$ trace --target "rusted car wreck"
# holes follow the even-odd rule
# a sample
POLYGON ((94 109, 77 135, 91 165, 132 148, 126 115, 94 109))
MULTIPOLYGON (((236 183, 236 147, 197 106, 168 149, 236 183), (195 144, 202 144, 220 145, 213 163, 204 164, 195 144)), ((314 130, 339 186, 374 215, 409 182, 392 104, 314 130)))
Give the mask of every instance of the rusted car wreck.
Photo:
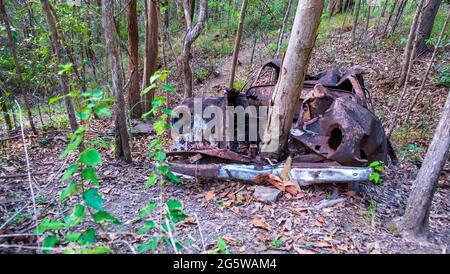
MULTIPOLYGON (((260 174, 280 175, 287 161, 289 165, 289 180, 304 185, 327 182, 356 182, 368 180, 372 170, 367 165, 375 160, 386 161, 388 156, 395 157, 390 151, 390 146, 381 123, 372 111, 372 105, 361 74, 354 70, 331 69, 314 76, 307 76, 304 83, 284 157, 278 162, 273 159, 266 159, 260 155, 260 141, 264 128, 258 121, 261 113, 247 113, 243 121, 226 121, 224 130, 231 130, 238 135, 237 128, 241 126, 247 129, 253 124, 257 124, 258 139, 251 141, 247 131, 240 139, 212 141, 201 135, 201 131, 188 132, 198 140, 186 138, 173 140, 172 150, 169 154, 172 162, 171 171, 184 178, 209 179, 232 179, 252 181, 260 174)), ((202 110, 211 105, 224 109, 228 106, 241 107, 256 106, 268 106, 276 83, 258 84, 266 73, 272 69, 272 78, 277 80, 280 69, 279 62, 271 61, 262 66, 253 83, 243 93, 233 89, 225 91, 224 96, 210 97, 202 97, 202 110)), ((193 112, 195 98, 187 98, 182 105, 194 114, 181 114, 173 119, 174 124, 182 115, 190 115, 189 120, 192 128, 204 127, 213 117, 206 118, 200 114, 193 112)))

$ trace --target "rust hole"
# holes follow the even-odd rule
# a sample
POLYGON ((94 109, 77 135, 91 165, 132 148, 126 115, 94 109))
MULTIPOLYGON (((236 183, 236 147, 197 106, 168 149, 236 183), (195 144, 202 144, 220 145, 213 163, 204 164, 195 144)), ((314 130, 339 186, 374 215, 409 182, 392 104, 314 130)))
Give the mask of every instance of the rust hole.
POLYGON ((328 144, 331 149, 335 150, 339 147, 342 142, 343 138, 343 135, 341 129, 337 128, 334 128, 331 132, 329 140, 328 139, 328 144))

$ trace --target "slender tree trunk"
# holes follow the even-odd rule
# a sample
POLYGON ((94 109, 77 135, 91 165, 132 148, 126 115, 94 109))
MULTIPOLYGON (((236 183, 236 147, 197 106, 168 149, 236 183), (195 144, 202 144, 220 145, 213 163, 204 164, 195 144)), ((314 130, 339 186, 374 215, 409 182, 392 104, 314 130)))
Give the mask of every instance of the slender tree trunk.
POLYGON ((425 5, 421 14, 421 18, 420 23, 417 30, 417 39, 416 50, 413 54, 415 58, 416 58, 426 52, 428 49, 426 42, 430 37, 438 10, 442 0, 429 0, 427 4, 425 5))
POLYGON ((243 26, 245 18, 246 8, 247 8, 248 0, 243 0, 241 9, 239 23, 236 35, 234 49, 232 60, 231 71, 230 79, 229 83, 229 87, 232 88, 234 87, 234 83, 236 68, 239 53, 240 43, 242 35, 243 26))
POLYGON ((289 0, 287 6, 284 17, 282 27, 278 36, 276 53, 275 54, 275 59, 278 59, 282 42, 284 34, 285 27, 287 23, 288 20, 291 7, 292 0, 289 0))
POLYGON ((388 2, 388 0, 385 0, 384 5, 383 5, 381 13, 376 23, 375 29, 375 33, 374 33, 373 37, 377 36, 378 32, 378 29, 383 17, 384 17, 388 2))
POLYGON ((286 146, 294 115, 300 96, 313 47, 315 42, 316 34, 324 4, 324 0, 306 0, 299 1, 288 47, 281 70, 281 75, 279 81, 276 86, 269 105, 269 114, 262 142, 261 152, 272 158, 280 158, 286 146))
POLYGON ((411 112, 417 101, 418 97, 422 92, 429 75, 440 44, 444 36, 446 29, 447 26, 449 22, 450 16, 450 9, 448 9, 447 14, 447 16, 443 26, 437 42, 436 43, 432 56, 429 62, 428 67, 421 85, 418 91, 417 91, 409 108, 403 123, 402 124, 407 122, 409 118, 411 112))
POLYGON ((367 41, 369 26, 370 19, 371 13, 371 7, 372 6, 368 5, 367 10, 367 15, 365 25, 364 35, 363 33, 365 39, 363 39, 367 41))
POLYGON ((417 31, 417 27, 419 24, 420 17, 423 7, 425 0, 420 0, 420 1, 415 14, 410 30, 407 43, 406 43, 404 51, 403 63, 401 71, 399 80, 398 81, 398 86, 402 86, 405 82, 410 65, 410 64, 414 58, 411 58, 413 52, 413 48, 415 45, 416 35, 417 31))
MULTIPOLYGON (((53 51, 56 56, 58 63, 61 65, 65 63, 62 56, 61 49, 62 47, 59 40, 54 16, 52 15, 50 3, 46 0, 40 0, 42 7, 44 13, 47 21, 50 32, 50 37, 53 51)), ((67 112, 71 129, 74 133, 78 128, 78 123, 76 118, 75 111, 72 100, 68 95, 64 98, 66 106, 67 112)), ((69 81, 65 73, 60 75, 60 80, 61 86, 63 91, 66 95, 70 93, 69 81)))
POLYGON ((22 74, 22 72, 17 55, 16 47, 15 43, 13 39, 11 28, 9 21, 8 16, 6 12, 3 0, 0 0, 0 11, 2 18, 2 20, 5 25, 8 38, 8 44, 11 51, 16 71, 17 81, 17 85, 19 92, 22 96, 28 116, 29 122, 33 133, 37 135, 38 133, 36 129, 31 111, 31 107, 28 98, 26 89, 24 88, 24 84, 22 74))
POLYGON ((117 102, 114 107, 115 113, 115 155, 117 159, 122 159, 126 162, 131 162, 132 160, 126 121, 124 91, 124 83, 123 76, 116 39, 116 31, 114 23, 114 17, 113 12, 114 0, 102 0, 102 15, 104 32, 112 78, 112 83, 111 88, 113 93, 116 98, 117 102))
POLYGON ((128 94, 128 106, 130 113, 131 118, 135 119, 140 118, 142 114, 140 93, 139 78, 139 70, 138 63, 139 57, 138 53, 139 39, 138 33, 137 10, 137 0, 129 0, 126 8, 127 12, 127 20, 128 42, 128 68, 127 77, 129 77, 128 94))
POLYGON ((407 0, 401 0, 401 2, 398 8, 397 12, 393 25, 391 29, 391 35, 394 34, 394 33, 402 15, 405 7, 406 7, 407 3, 407 0))
POLYGON ((396 6, 397 6, 398 0, 395 0, 393 4, 389 13, 389 15, 386 23, 385 24, 384 29, 382 34, 382 38, 384 38, 386 36, 389 25, 393 15, 394 15, 396 6))
POLYGON ((4 117, 5 123, 8 131, 12 130, 12 124, 10 116, 8 109, 6 105, 6 96, 3 97, 5 98, 0 98, 0 102, 2 113, 4 117))
POLYGON ((356 0, 356 4, 353 18, 352 33, 352 41, 354 44, 356 37, 356 32, 358 20, 359 15, 359 11, 361 3, 361 0, 356 0))
MULTIPOLYGON (((147 33, 148 37, 147 39, 148 47, 144 61, 143 89, 151 84, 149 82, 151 76, 157 71, 158 67, 158 52, 159 22, 158 18, 159 10, 159 5, 158 0, 147 0, 148 15, 148 31, 147 33)), ((152 90, 143 96, 143 111, 148 112, 151 108, 152 101, 154 96, 154 90, 152 90)))
POLYGON ((401 228, 404 236, 412 238, 426 238, 428 231, 429 215, 433 197, 436 189, 440 173, 444 165, 448 158, 450 143, 450 94, 449 92, 438 127, 428 150, 413 186, 402 221, 401 228))
POLYGON ((192 71, 190 65, 192 44, 197 38, 200 34, 206 20, 206 14, 208 2, 207 0, 200 0, 200 6, 198 20, 194 25, 191 19, 192 18, 190 2, 189 0, 183 0, 184 13, 185 17, 186 25, 186 33, 184 39, 181 60, 182 58, 182 63, 184 78, 184 96, 185 98, 193 96, 192 95, 193 79, 192 75, 192 71))

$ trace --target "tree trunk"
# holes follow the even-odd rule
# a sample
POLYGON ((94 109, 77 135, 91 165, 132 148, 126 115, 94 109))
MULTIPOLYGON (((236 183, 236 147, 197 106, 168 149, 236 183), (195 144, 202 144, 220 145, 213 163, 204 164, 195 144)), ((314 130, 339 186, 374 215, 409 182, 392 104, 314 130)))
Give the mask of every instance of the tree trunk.
POLYGON ((239 23, 236 35, 234 49, 232 60, 231 71, 230 75, 229 88, 233 88, 234 87, 234 83, 236 67, 237 62, 239 53, 240 44, 245 16, 248 0, 243 0, 241 9, 240 14, 239 23))
POLYGON ((419 21, 425 0, 420 0, 419 4, 416 11, 409 33, 408 40, 405 46, 403 59, 403 63, 401 71, 399 80, 398 81, 398 86, 402 86, 405 82, 410 65, 410 64, 414 58, 411 58, 411 57, 413 50, 414 42, 416 39, 417 26, 419 25, 419 21))
POLYGON ((183 0, 184 13, 185 17, 186 25, 186 33, 184 37, 183 47, 182 52, 182 63, 184 78, 184 96, 185 98, 193 96, 192 95, 193 79, 192 75, 192 71, 190 66, 191 52, 192 45, 199 35, 203 27, 206 20, 206 14, 208 2, 207 0, 201 0, 200 3, 198 20, 193 26, 190 2, 189 0, 183 0))
POLYGON ((367 41, 369 25, 371 13, 371 7, 372 6, 368 5, 367 10, 367 15, 365 24, 364 37, 366 41, 367 41))
MULTIPOLYGON (((50 37, 53 51, 60 65, 65 63, 62 56, 61 50, 62 47, 59 40, 56 25, 55 19, 51 12, 51 8, 50 3, 46 0, 40 0, 42 7, 44 13, 47 21, 50 33, 50 37)), ((74 133, 78 128, 78 123, 76 119, 75 111, 72 100, 69 96, 65 96, 65 103, 71 129, 74 133)), ((60 75, 60 83, 64 94, 66 95, 70 93, 69 81, 66 74, 64 73, 60 75)))
POLYGON ((129 77, 128 96, 128 104, 131 118, 135 119, 140 118, 143 113, 141 107, 140 90, 139 81, 138 54, 139 38, 138 34, 137 11, 137 0, 129 0, 126 8, 127 12, 127 20, 128 42, 128 51, 129 55, 128 60, 128 68, 127 77, 129 77))
POLYGON ((292 0, 289 0, 287 6, 284 17, 282 27, 278 36, 276 53, 275 54, 275 59, 278 59, 282 42, 284 34, 284 31, 288 20, 291 7, 292 0))
POLYGON ((294 115, 300 96, 313 47, 315 42, 316 34, 324 4, 324 0, 306 0, 298 2, 297 10, 292 29, 289 43, 281 70, 281 75, 279 81, 276 86, 269 105, 269 114, 262 142, 261 152, 272 158, 280 158, 286 146, 294 115))
POLYGON ((386 36, 389 25, 393 15, 394 15, 398 0, 395 0, 393 4, 389 13, 389 15, 382 34, 382 38, 384 38, 386 36))
POLYGON ((450 141, 450 94, 449 92, 438 127, 431 143, 429 147, 421 168, 413 185, 411 193, 409 197, 405 213, 403 217, 401 228, 404 235, 413 238, 424 238, 428 233, 429 214, 432 202, 432 199, 436 189, 441 170, 448 158, 449 153, 450 141))
POLYGON ((408 0, 401 0, 401 4, 400 2, 396 15, 391 31, 390 35, 394 34, 394 33, 402 15, 405 7, 406 7, 407 1, 408 0))
MULTIPOLYGON (((149 81, 151 76, 157 71, 158 67, 158 48, 159 22, 158 18, 159 8, 158 0, 147 0, 148 32, 146 32, 148 36, 146 46, 148 47, 146 51, 146 55, 144 59, 144 64, 143 89, 150 85, 149 81)), ((150 111, 152 102, 154 95, 154 90, 152 90, 143 96, 143 109, 144 113, 150 111)))
POLYGON ((385 0, 384 5, 383 5, 381 13, 376 23, 375 29, 375 33, 374 33, 373 37, 377 36, 378 32, 378 29, 383 17, 384 17, 388 2, 388 0, 385 0))
POLYGON ((361 0, 356 0, 356 4, 353 18, 352 33, 352 41, 354 44, 356 37, 356 32, 358 20, 359 15, 359 11, 361 3, 361 0))
POLYGON ((5 122, 6 126, 8 131, 12 130, 12 124, 10 116, 8 109, 6 105, 6 95, 5 95, 1 97, 0 98, 0 103, 1 109, 5 122))
POLYGON ((28 116, 28 119, 33 133, 37 135, 38 133, 36 129, 31 111, 31 107, 28 98, 26 90, 24 87, 23 77, 22 76, 22 72, 17 55, 16 46, 12 34, 11 27, 9 21, 8 16, 6 12, 3 0, 0 0, 0 12, 3 21, 5 25, 8 38, 8 45, 11 51, 16 71, 17 81, 17 85, 19 92, 22 96, 28 116))
POLYGON ((111 88, 113 93, 116 98, 117 102, 115 106, 115 155, 117 159, 122 159, 126 162, 132 162, 131 153, 127 128, 125 111, 124 86, 124 82, 122 76, 123 75, 116 40, 116 34, 113 11, 114 0, 102 0, 102 14, 104 34, 112 78, 112 83, 111 88))
POLYGON ((421 18, 420 23, 417 30, 417 38, 416 51, 413 53, 415 58, 425 53, 428 49, 426 42, 430 37, 438 10, 442 0, 429 0, 427 5, 426 3, 421 14, 421 18))

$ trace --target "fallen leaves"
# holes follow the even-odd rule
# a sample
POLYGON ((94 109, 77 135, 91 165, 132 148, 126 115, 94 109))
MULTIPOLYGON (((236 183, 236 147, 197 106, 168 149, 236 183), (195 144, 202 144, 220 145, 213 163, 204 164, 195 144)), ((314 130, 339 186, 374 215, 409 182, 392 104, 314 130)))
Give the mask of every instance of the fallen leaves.
POLYGON ((270 231, 272 231, 272 229, 269 224, 268 225, 265 221, 258 217, 256 217, 252 220, 252 224, 256 227, 264 229, 270 231))
POLYGON ((263 185, 265 184, 267 185, 271 185, 280 190, 280 191, 287 192, 293 196, 297 196, 297 195, 300 191, 298 184, 295 183, 291 181, 285 180, 283 180, 279 177, 275 175, 271 174, 259 174, 254 179, 255 183, 263 185))
POLYGON ((205 194, 205 198, 207 202, 211 201, 215 196, 215 194, 214 190, 209 190, 211 191, 207 191, 205 194))

